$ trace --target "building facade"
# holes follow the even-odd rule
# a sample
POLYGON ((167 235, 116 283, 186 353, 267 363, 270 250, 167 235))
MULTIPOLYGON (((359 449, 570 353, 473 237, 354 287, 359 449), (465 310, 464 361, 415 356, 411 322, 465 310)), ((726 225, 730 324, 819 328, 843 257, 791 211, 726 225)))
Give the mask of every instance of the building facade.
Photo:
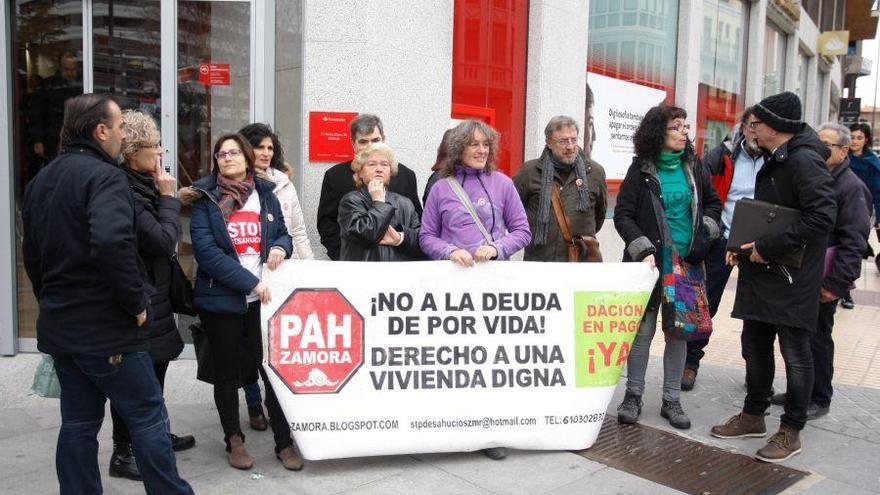
MULTIPOLYGON (((9 179, 0 206, 0 279, 11 281, 0 288, 0 355, 35 350, 36 303, 22 265, 19 205, 26 184, 56 153, 62 103, 69 95, 85 92, 110 92, 119 96, 123 106, 149 112, 161 125, 165 165, 184 186, 209 172, 211 147, 215 138, 253 121, 270 123, 281 136, 287 161, 292 165, 313 247, 323 256, 314 223, 323 174, 336 160, 314 158, 337 137, 323 125, 337 113, 373 112, 383 119, 388 142, 424 185, 443 132, 461 118, 479 118, 501 131, 500 169, 510 173, 542 151, 544 125, 553 115, 566 114, 595 129, 594 155, 607 169, 612 193, 629 163, 627 145, 641 108, 663 101, 686 108, 699 151, 720 143, 744 107, 783 89, 798 92, 805 104, 805 120, 812 125, 835 118, 844 80, 839 57, 819 54, 819 32, 845 30, 850 16, 871 16, 871 2, 839 0, 490 0, 426 0, 415 3, 392 0, 342 2, 326 0, 10 0, 0 9, 1 65, 8 72, 0 81, 0 148, 4 154, 0 170, 9 179)), ((185 211, 180 256, 188 269, 192 259, 185 211)))

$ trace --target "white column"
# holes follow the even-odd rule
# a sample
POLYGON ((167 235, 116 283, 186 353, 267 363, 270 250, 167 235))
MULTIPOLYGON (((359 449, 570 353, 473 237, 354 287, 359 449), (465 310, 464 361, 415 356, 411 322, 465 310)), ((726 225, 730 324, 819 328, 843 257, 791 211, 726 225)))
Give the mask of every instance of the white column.
POLYGON ((9 41, 11 37, 8 31, 11 25, 10 19, 9 2, 4 2, 0 9, 0 37, 3 41, 0 50, 0 65, 4 73, 0 79, 0 134, 0 177, 5 177, 3 189, 0 197, 6 197, 6 201, 0 201, 0 280, 10 281, 0 285, 0 355, 10 355, 16 352, 17 344, 17 292, 16 263, 14 245, 16 241, 14 227, 14 213, 15 209, 14 184, 12 118, 12 89, 9 83, 12 79, 11 68, 11 47, 9 41))
POLYGON ((815 128, 817 126, 826 121, 819 113, 821 93, 819 86, 819 72, 818 55, 815 54, 808 59, 807 74, 806 100, 804 103, 804 121, 815 128))
POLYGON ((341 111, 374 113, 382 119, 388 144, 395 150, 398 160, 416 172, 420 191, 428 178, 442 136, 451 123, 453 0, 424 0, 407 4, 395 1, 371 2, 341 2, 333 0, 307 0, 304 10, 302 90, 303 166, 294 172, 302 178, 301 203, 312 246, 320 259, 325 255, 317 234, 316 223, 317 208, 324 173, 333 163, 308 163, 309 140, 308 119, 311 111, 341 111))
POLYGON ((764 47, 767 16, 767 0, 759 0, 751 3, 749 7, 749 20, 748 35, 746 47, 747 52, 745 98, 745 105, 749 106, 761 100, 763 88, 764 74, 764 47))
POLYGON ((252 65, 253 69, 251 83, 252 89, 251 93, 253 114, 252 121, 257 122, 268 123, 274 127, 275 77, 275 0, 263 0, 252 2, 252 65))
POLYGON ((676 60, 675 105, 685 109, 689 117, 688 121, 693 125, 696 123, 698 103, 697 105, 700 70, 700 57, 703 14, 703 0, 681 0, 679 6, 678 43, 676 60))
MULTIPOLYGON (((551 117, 558 115, 566 115, 575 119, 580 126, 583 137, 588 46, 587 40, 589 16, 589 0, 531 0, 529 9, 528 59, 527 69, 524 161, 539 156, 544 146, 544 128, 551 117)), ((512 164, 515 168, 520 164, 512 164)))
POLYGON ((162 143, 169 151, 162 156, 163 165, 173 176, 177 177, 177 92, 178 65, 177 60, 177 12, 175 0, 162 0, 160 10, 161 70, 161 123, 162 143))

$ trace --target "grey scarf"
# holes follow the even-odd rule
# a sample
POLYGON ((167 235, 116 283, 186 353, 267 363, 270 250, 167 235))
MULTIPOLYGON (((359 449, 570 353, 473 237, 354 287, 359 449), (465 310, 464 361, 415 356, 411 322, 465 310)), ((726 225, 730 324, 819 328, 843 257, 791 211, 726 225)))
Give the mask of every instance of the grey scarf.
POLYGON ((554 173, 557 168, 562 171, 572 170, 580 180, 582 184, 578 189, 578 197, 577 212, 588 212, 589 204, 587 181, 587 171, 582 151, 578 152, 575 163, 571 165, 562 164, 556 161, 550 149, 546 146, 540 158, 542 169, 542 181, 538 211, 538 219, 533 238, 535 245, 546 245, 547 229, 550 216, 551 202, 551 187, 554 187, 553 183, 554 173))

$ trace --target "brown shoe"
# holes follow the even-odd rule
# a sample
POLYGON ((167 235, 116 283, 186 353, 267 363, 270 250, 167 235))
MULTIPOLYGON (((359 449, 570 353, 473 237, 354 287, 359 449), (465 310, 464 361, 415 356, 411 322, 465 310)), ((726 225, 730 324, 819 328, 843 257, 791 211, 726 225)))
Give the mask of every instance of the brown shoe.
POLYGON ((250 427, 254 430, 259 431, 263 431, 267 430, 268 426, 268 422, 263 412, 262 406, 258 405, 253 407, 249 406, 248 408, 249 416, 249 421, 250 427))
POLYGON ((763 415, 753 415, 742 412, 730 418, 725 424, 713 426, 710 431, 711 435, 720 438, 728 439, 750 437, 764 437, 767 432, 763 415))
POLYGON ((293 445, 286 447, 276 454, 276 456, 281 462, 285 469, 294 471, 298 471, 302 469, 304 464, 304 461, 301 455, 295 450, 293 445))
POLYGON ((694 389, 695 381, 697 377, 697 369, 688 368, 686 367, 683 373, 681 381, 681 390, 688 391, 694 389))
POLYGON ((779 431, 771 437, 766 446, 757 451, 755 457, 762 461, 773 463, 784 461, 801 452, 801 444, 798 431, 784 424, 780 426, 779 431))
POLYGON ((235 434, 229 437, 229 448, 228 461, 231 466, 237 469, 247 470, 253 466, 254 460, 247 452, 241 436, 237 434, 235 434))

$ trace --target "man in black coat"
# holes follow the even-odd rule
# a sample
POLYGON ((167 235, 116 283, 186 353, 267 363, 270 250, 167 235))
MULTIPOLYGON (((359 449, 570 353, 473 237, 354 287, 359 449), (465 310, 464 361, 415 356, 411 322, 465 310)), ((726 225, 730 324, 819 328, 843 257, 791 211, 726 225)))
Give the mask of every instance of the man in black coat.
POLYGON ((799 432, 804 426, 814 378, 810 338, 815 329, 819 308, 819 296, 828 233, 832 230, 837 212, 830 175, 824 163, 830 152, 811 128, 801 121, 801 103, 796 94, 786 92, 766 98, 756 105, 748 124, 756 133, 756 139, 768 158, 756 178, 755 199, 796 209, 801 212, 800 220, 773 234, 764 236, 742 246, 750 255, 737 256, 729 252, 728 261, 739 265, 738 285, 732 316, 744 320, 741 338, 746 367, 747 394, 742 412, 724 424, 713 427, 710 433, 719 438, 761 437, 765 435, 764 412, 769 407, 774 373, 774 341, 778 335, 787 375, 787 399, 779 430, 756 455, 759 460, 780 463, 801 451, 799 432), (785 266, 778 262, 785 254, 801 249, 804 253, 800 267, 785 266))
MULTIPOLYGON (((816 331, 812 336, 811 343, 814 373, 814 381, 806 418, 811 421, 828 413, 833 392, 832 384, 834 348, 832 332, 838 300, 848 292, 861 273, 862 256, 866 249, 871 225, 872 197, 869 189, 850 168, 848 159, 849 147, 852 140, 850 130, 845 126, 830 122, 820 126, 818 136, 831 152, 827 164, 834 182, 834 195, 837 205, 837 215, 834 229, 830 234, 819 298, 820 302, 816 331)), ((787 398, 785 393, 775 395, 771 401, 775 404, 784 404, 787 398)))
POLYGON ((27 187, 22 207, 24 264, 41 310, 37 322, 38 349, 52 356, 61 388, 61 420, 55 464, 62 493, 101 493, 101 486, 97 460, 97 434, 102 424, 106 399, 110 399, 131 432, 136 459, 148 493, 191 494, 193 489, 179 477, 167 426, 167 414, 149 354, 146 326, 150 295, 137 249, 133 199, 125 173, 116 165, 125 131, 119 105, 109 96, 86 94, 66 101, 60 140, 63 152, 40 172, 27 187))
MULTIPOLYGON (((322 244, 326 249, 329 259, 339 260, 341 243, 338 219, 338 212, 341 199, 348 193, 355 190, 351 161, 346 161, 335 165, 326 171, 323 179, 317 216, 317 226, 322 244)), ((381 120, 375 115, 361 114, 350 123, 350 131, 354 153, 358 153, 371 144, 385 141, 385 136, 381 120)), ((388 189, 409 199, 413 204, 419 217, 422 213, 422 207, 418 196, 415 172, 398 162, 398 173, 392 178, 388 189)))

